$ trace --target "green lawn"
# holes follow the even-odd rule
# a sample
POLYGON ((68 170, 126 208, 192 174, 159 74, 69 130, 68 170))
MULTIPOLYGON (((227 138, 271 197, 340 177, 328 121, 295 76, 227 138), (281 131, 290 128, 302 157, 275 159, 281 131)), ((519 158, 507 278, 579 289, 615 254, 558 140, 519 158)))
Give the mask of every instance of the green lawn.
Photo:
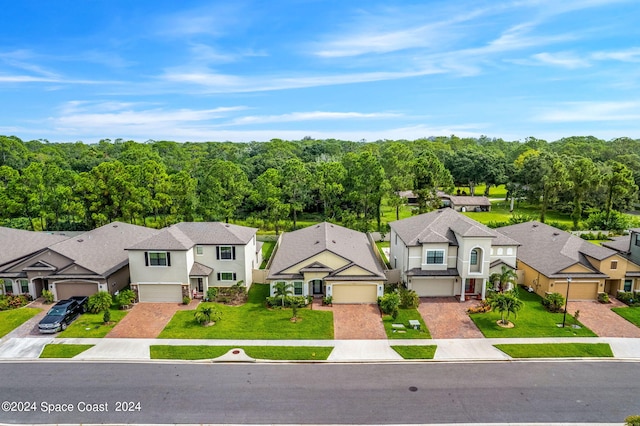
POLYGON ((334 335, 333 326, 333 313, 329 311, 316 311, 306 308, 298 310, 298 322, 290 321, 292 310, 288 309, 268 309, 264 307, 264 302, 269 293, 269 284, 254 284, 250 289, 247 303, 236 307, 214 304, 223 316, 214 326, 203 327, 194 320, 194 310, 178 311, 169 323, 161 333, 160 338, 226 339, 333 339, 334 335))
MULTIPOLYGON (((496 322, 500 319, 500 314, 496 312, 491 312, 475 314, 470 314, 471 318, 485 336, 492 338, 500 337, 504 338, 515 337, 589 337, 596 336, 593 332, 582 325, 580 329, 576 329, 569 327, 562 328, 555 325, 562 323, 563 317, 563 313, 550 313, 546 311, 540 302, 541 297, 534 293, 529 293, 521 288, 519 294, 520 299, 524 302, 524 306, 518 314, 517 318, 510 316, 510 320, 515 324, 515 328, 505 328, 498 326, 496 322)), ((567 314, 567 324, 574 324, 576 320, 569 314, 567 314)))
POLYGON ((426 346, 391 346, 395 351, 405 359, 433 359, 437 348, 435 345, 428 345, 426 346))
POLYGON ((0 311, 0 337, 4 336, 40 312, 41 309, 22 307, 23 308, 11 309, 13 310, 0 311))
POLYGON ((611 310, 625 319, 640 328, 640 307, 619 307, 617 308, 612 308, 611 310))
POLYGON ((388 339, 430 339, 431 337, 429 332, 422 318, 417 309, 399 309, 398 317, 394 320, 391 316, 387 315, 383 316, 383 323, 388 339), (419 320, 421 325, 420 330, 415 330, 409 326, 409 321, 414 319, 419 320), (396 329, 396 332, 393 332, 392 324, 402 324, 406 327, 400 330, 396 329))
POLYGON ((81 353, 94 346, 95 345, 73 344, 47 344, 44 348, 43 352, 41 353, 40 358, 72 358, 77 355, 81 353))
POLYGON ((387 265, 387 267, 390 267, 389 261, 386 254, 384 253, 383 249, 385 248, 389 248, 390 246, 390 242, 388 241, 376 241, 376 243, 375 243, 382 258, 385 262, 387 265))
POLYGON ((58 333, 57 337, 62 338, 100 338, 105 337, 108 333, 127 313, 127 311, 120 310, 111 308, 111 324, 107 325, 103 325, 103 313, 94 314, 90 313, 86 313, 81 315, 72 323, 68 327, 65 331, 58 333))
POLYGON ((586 357, 614 357, 609 344, 603 343, 590 344, 584 343, 562 343, 560 344, 507 344, 493 345, 497 348, 508 355, 514 358, 563 358, 586 357))
MULTIPOLYGON (((334 347, 280 346, 242 346, 238 348, 243 349, 248 356, 255 359, 280 360, 326 360, 334 347)), ((219 357, 227 353, 228 351, 238 347, 228 346, 183 346, 153 345, 150 347, 151 353, 151 359, 182 359, 186 360, 205 359, 211 359, 219 357)))
POLYGON ((261 270, 265 268, 272 254, 275 247, 276 243, 275 241, 265 241, 264 243, 263 241, 262 251, 263 261, 261 265, 260 266, 261 270))

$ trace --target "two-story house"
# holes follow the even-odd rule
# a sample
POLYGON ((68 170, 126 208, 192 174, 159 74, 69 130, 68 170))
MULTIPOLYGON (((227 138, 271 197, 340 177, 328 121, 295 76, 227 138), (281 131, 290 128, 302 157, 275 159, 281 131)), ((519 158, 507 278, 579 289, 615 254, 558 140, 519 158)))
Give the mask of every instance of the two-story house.
POLYGON ((128 248, 131 279, 131 288, 138 293, 139 302, 180 302, 184 297, 203 296, 209 287, 227 287, 240 283, 248 289, 252 283, 252 270, 259 267, 262 260, 261 251, 262 243, 256 241, 257 229, 219 222, 182 222, 163 229, 156 235, 128 248))
POLYGON ((609 241, 603 242, 602 246, 609 248, 616 251, 630 263, 629 267, 626 269, 625 274, 620 281, 609 286, 609 292, 614 295, 617 291, 632 292, 640 292, 640 271, 634 267, 640 264, 640 228, 635 228, 630 230, 629 234, 622 236, 616 237, 609 241))
POLYGON ((499 272, 503 264, 515 270, 517 251, 519 242, 485 226, 452 209, 446 208, 390 223, 390 263, 392 268, 400 270, 402 280, 408 288, 414 290, 420 297, 459 296, 461 301, 469 297, 485 298, 487 281, 493 272, 499 272))

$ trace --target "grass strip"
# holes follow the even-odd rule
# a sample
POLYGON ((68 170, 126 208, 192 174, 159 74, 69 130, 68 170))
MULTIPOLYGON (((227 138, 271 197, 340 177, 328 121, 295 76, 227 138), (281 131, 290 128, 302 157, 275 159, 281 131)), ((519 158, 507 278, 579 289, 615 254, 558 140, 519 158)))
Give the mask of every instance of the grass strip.
POLYGON ((416 346, 393 346, 392 344, 391 348, 395 350, 404 359, 433 359, 437 348, 436 345, 416 346))
POLYGON ((100 338, 105 337, 128 312, 126 311, 115 309, 110 309, 111 315, 111 322, 106 326, 103 321, 104 312, 101 312, 96 314, 86 313, 79 316, 75 321, 71 323, 65 331, 58 333, 57 338, 100 338))
POLYGON ((603 343, 597 343, 593 344, 585 343, 560 343, 558 344, 505 344, 493 345, 498 349, 510 356, 514 358, 563 358, 586 357, 614 357, 609 344, 603 343))
POLYGON ((210 359, 217 358, 236 348, 243 349, 248 356, 255 359, 276 360, 326 360, 334 347, 283 346, 217 346, 199 345, 195 346, 153 345, 150 348, 151 359, 178 359, 187 360, 210 359))
POLYGON ((41 309, 23 307, 4 311, 0 311, 0 337, 4 336, 33 317, 41 311, 41 309))
POLYGON ((39 358, 72 358, 94 346, 95 345, 77 344, 47 344, 44 348, 39 358))
POLYGON ((612 308, 611 310, 625 319, 640 328, 640 307, 619 307, 617 308, 612 308))
POLYGON ((431 336, 420 314, 417 309, 399 309, 398 316, 394 319, 388 315, 384 315, 382 319, 386 334, 389 339, 430 339, 431 336), (420 323, 420 329, 416 330, 409 325, 409 320, 418 320, 420 323), (400 324, 404 325, 404 328, 394 328, 392 324, 400 324))

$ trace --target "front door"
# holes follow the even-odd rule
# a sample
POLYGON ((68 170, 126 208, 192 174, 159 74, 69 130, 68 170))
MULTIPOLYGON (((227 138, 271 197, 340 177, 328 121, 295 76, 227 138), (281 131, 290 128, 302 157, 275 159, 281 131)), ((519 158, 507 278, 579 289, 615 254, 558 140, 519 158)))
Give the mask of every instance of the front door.
POLYGON ((322 283, 324 282, 321 280, 314 280, 312 281, 313 289, 313 294, 316 295, 323 294, 322 283))
POLYGON ((203 278, 197 278, 197 286, 198 292, 202 293, 203 291, 203 278))
POLYGON ((465 292, 466 294, 470 294, 475 293, 475 283, 476 279, 467 279, 465 283, 465 292))

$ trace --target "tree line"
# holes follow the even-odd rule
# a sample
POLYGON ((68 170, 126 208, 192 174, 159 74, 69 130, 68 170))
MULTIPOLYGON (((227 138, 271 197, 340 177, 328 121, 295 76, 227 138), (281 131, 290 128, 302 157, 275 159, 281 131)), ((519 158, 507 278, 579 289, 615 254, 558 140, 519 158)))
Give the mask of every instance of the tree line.
POLYGON ((397 216, 406 200, 398 193, 412 189, 418 200, 417 212, 425 212, 439 207, 438 189, 451 193, 458 187, 474 196, 478 185, 484 185, 487 195, 490 187, 505 184, 512 202, 528 201, 539 208, 541 222, 550 208, 570 213, 576 229, 588 214, 600 214, 604 229, 618 211, 632 208, 637 199, 640 176, 640 140, 622 138, 606 141, 591 137, 572 137, 550 142, 534 138, 518 141, 487 138, 434 137, 415 140, 388 140, 372 142, 304 139, 297 141, 273 140, 266 142, 237 143, 227 142, 181 143, 169 141, 147 141, 101 140, 98 144, 72 143, 51 143, 45 140, 23 141, 14 136, 0 136, 0 225, 37 230, 86 230, 117 220, 160 227, 181 221, 227 221, 248 220, 279 232, 284 224, 295 229, 301 217, 335 221, 359 230, 383 229, 382 216, 383 203, 396 209, 397 216))

